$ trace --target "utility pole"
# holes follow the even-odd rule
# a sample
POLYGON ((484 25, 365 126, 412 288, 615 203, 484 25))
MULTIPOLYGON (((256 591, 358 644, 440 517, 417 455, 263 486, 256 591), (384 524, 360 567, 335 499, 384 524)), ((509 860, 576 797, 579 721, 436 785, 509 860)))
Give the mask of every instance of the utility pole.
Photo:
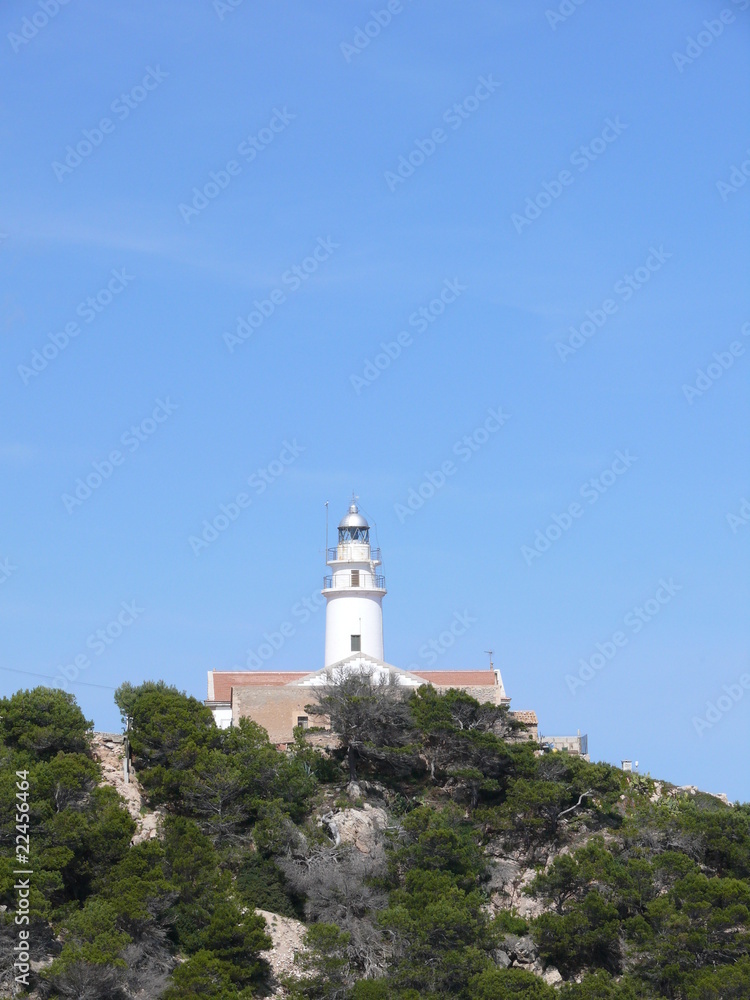
POLYGON ((124 781, 127 785, 130 781, 130 742, 129 735, 131 728, 131 715, 127 716, 126 730, 124 736, 124 750, 123 763, 124 781))

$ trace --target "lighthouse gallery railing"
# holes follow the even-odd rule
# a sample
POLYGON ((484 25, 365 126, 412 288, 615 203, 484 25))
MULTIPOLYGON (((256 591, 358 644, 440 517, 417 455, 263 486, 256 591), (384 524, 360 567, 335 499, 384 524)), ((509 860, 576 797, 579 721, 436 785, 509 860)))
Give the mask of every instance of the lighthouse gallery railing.
MULTIPOLYGON (((338 547, 329 547, 327 550, 327 562, 338 561, 338 547)), ((381 550, 377 547, 371 547, 370 552, 370 560, 379 563, 381 562, 381 550)), ((359 543, 352 543, 358 546, 359 543)))
POLYGON ((381 575, 368 576, 360 575, 358 582, 352 582, 351 573, 338 573, 335 578, 336 582, 334 585, 334 576, 324 576, 324 589, 354 588, 367 589, 386 589, 385 581, 385 577, 381 575), (374 582, 368 583, 368 579, 374 582))

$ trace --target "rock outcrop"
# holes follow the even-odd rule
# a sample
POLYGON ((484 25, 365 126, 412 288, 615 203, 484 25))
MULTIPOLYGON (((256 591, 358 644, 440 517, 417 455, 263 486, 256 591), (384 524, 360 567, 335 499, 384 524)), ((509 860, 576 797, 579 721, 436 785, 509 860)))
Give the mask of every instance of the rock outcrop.
POLYGON ((388 816, 385 809, 365 803, 361 809, 349 808, 324 814, 320 819, 321 824, 328 830, 336 845, 343 844, 350 844, 363 854, 369 855, 382 840, 382 834, 388 825, 388 816))
POLYGON ((536 946, 532 938, 528 935, 516 935, 508 934, 500 944, 495 955, 495 960, 499 968, 516 968, 533 973, 541 978, 550 985, 555 985, 562 981, 562 974, 553 966, 544 967, 540 960, 536 946))
POLYGON ((537 874, 537 869, 524 863, 524 857, 520 854, 495 857, 492 867, 489 886, 493 908, 496 913, 505 910, 511 910, 524 919, 533 919, 547 909, 541 901, 525 894, 524 890, 537 874))

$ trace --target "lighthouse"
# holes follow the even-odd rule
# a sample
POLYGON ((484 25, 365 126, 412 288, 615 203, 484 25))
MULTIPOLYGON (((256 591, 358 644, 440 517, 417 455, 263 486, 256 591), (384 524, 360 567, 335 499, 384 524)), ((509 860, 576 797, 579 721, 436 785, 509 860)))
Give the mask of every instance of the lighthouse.
POLYGON ((325 667, 331 666, 356 652, 383 661, 382 600, 386 593, 385 578, 377 572, 381 563, 380 550, 370 546, 370 527, 354 500, 338 526, 338 545, 327 550, 327 562, 332 574, 325 577, 322 593, 326 601, 325 667))

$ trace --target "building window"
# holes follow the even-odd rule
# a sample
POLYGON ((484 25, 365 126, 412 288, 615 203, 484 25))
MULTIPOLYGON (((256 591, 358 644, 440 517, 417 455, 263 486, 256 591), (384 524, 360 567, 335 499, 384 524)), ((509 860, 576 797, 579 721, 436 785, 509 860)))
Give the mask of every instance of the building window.
POLYGON ((351 652, 361 652, 361 635, 351 635, 351 652))
POLYGON ((307 716, 302 715, 297 717, 297 726, 305 730, 309 728, 309 720, 307 716))
POLYGON ((351 587, 360 587, 360 570, 351 570, 351 587))

